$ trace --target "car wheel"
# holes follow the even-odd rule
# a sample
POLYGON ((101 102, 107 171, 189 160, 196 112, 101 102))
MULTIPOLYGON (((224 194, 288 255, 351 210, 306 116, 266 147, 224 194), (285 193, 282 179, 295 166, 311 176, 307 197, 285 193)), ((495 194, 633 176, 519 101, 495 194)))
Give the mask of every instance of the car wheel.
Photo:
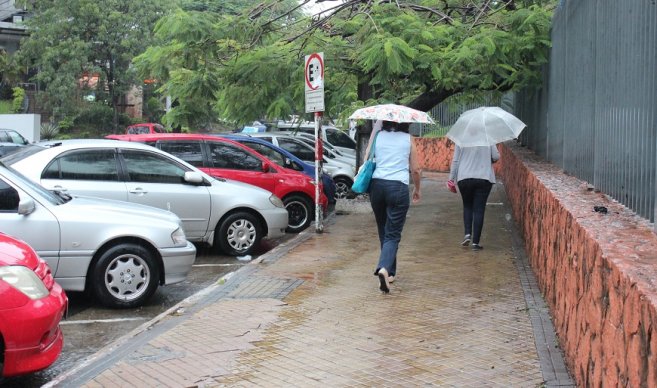
POLYGON ((235 256, 248 254, 252 252, 253 250, 261 240, 263 227, 255 216, 247 212, 237 212, 226 217, 219 226, 215 234, 215 245, 219 246, 222 251, 229 255, 235 256))
POLYGON ((309 227, 314 215, 314 207, 312 202, 308 199, 300 195, 291 195, 283 199, 285 207, 289 214, 288 225, 286 231, 290 233, 298 233, 309 227))
POLYGON ((351 191, 351 187, 353 183, 351 179, 344 177, 335 177, 334 180, 336 187, 336 199, 342 199, 346 198, 351 199, 355 197, 355 194, 351 191))
POLYGON ((112 247, 103 252, 93 269, 91 286, 95 297, 104 305, 115 308, 129 308, 139 306, 152 296, 158 286, 159 278, 159 268, 151 252, 144 247, 134 244, 123 243, 112 247))

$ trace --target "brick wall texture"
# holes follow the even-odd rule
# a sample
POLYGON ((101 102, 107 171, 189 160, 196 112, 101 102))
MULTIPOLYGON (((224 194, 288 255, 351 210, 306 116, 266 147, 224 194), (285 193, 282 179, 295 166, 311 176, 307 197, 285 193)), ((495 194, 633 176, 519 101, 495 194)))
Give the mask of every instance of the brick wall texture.
MULTIPOLYGON (((525 243, 525 248, 542 293, 550 308, 553 321, 571 373, 581 387, 657 387, 657 238, 650 224, 620 204, 589 188, 585 182, 565 174, 558 168, 513 142, 500 145, 501 161, 496 166, 498 175, 504 183, 513 214, 525 243), (607 213, 593 211, 596 206, 606 207, 607 213)), ((447 139, 416 139, 424 169, 435 171, 448 171, 452 147, 447 139)))

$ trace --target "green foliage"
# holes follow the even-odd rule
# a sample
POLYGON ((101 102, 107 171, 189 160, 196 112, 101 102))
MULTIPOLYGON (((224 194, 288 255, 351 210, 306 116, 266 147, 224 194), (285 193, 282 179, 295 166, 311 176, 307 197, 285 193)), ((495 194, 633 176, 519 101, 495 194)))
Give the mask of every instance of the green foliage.
POLYGON ((178 104, 163 118, 168 124, 194 127, 217 117, 241 124, 264 118, 281 118, 290 114, 305 115, 304 56, 314 52, 323 52, 325 60, 325 117, 344 118, 357 107, 378 102, 395 102, 427 110, 456 93, 475 94, 480 91, 509 91, 540 82, 540 68, 547 60, 550 20, 554 1, 481 2, 400 0, 388 2, 344 2, 336 5, 329 18, 319 19, 299 14, 294 1, 264 0, 254 3, 237 1, 183 0, 183 7, 159 20, 155 28, 158 44, 150 47, 133 62, 142 78, 158 79, 160 94, 171 96, 178 104))
POLYGON ((69 131, 74 125, 74 117, 68 116, 66 116, 61 119, 58 123, 58 128, 63 132, 69 131))
POLYGON ((12 111, 14 113, 21 113, 24 101, 25 101, 25 90, 19 87, 15 87, 11 90, 13 90, 12 111))
POLYGON ((40 127, 40 138, 43 140, 50 140, 56 138, 56 137, 59 133, 59 127, 56 123, 50 122, 46 122, 48 123, 42 123, 40 127))
POLYGON ((86 91, 94 89, 98 101, 104 101, 116 110, 120 99, 133 85, 140 85, 141 81, 135 74, 131 66, 132 58, 146 49, 153 38, 151 33, 154 22, 165 14, 171 2, 164 0, 135 0, 126 2, 122 0, 52 0, 33 2, 31 7, 32 17, 25 22, 32 33, 22 41, 19 57, 25 66, 39 69, 34 79, 45 88, 46 100, 58 117, 74 115, 81 96, 87 95, 86 91), (97 76, 98 83, 79 82, 85 77, 97 76))
POLYGON ((0 114, 8 114, 13 113, 12 110, 13 102, 10 100, 0 100, 0 114))

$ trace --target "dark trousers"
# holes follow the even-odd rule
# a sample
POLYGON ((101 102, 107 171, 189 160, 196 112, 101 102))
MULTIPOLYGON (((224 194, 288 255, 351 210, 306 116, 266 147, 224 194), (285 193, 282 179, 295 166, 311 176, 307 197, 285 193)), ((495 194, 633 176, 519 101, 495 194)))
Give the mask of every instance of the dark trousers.
POLYGON ((396 256, 401 236, 410 204, 409 190, 409 186, 399 181, 376 179, 372 179, 369 194, 371 204, 375 217, 377 225, 381 248, 381 252, 375 273, 376 274, 380 268, 385 268, 390 276, 395 276, 397 263, 396 256))
POLYGON ((465 179, 458 182, 459 189, 463 203, 463 217, 465 230, 465 234, 471 234, 473 244, 479 244, 484 221, 484 216, 487 199, 490 193, 493 184, 487 180, 483 179, 465 179))

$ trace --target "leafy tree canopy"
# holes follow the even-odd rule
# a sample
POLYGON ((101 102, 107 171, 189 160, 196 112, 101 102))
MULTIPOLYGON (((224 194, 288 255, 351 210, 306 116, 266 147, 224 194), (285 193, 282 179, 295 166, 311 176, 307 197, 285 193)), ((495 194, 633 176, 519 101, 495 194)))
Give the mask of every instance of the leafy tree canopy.
POLYGON ((378 102, 395 102, 426 111, 450 96, 460 92, 509 91, 540 82, 539 69, 547 60, 550 19, 554 1, 492 0, 330 0, 316 1, 333 6, 314 15, 301 14, 299 6, 312 1, 263 0, 257 3, 234 0, 223 9, 211 7, 212 1, 206 0, 202 13, 193 7, 182 8, 160 20, 154 29, 159 42, 134 60, 142 75, 159 79, 161 92, 172 96, 179 104, 167 119, 186 125, 193 125, 195 118, 209 112, 241 123, 260 118, 277 118, 304 112, 303 64, 305 55, 323 51, 325 60, 325 98, 327 114, 334 117, 363 105, 378 102))
POLYGON ((61 116, 70 113, 80 87, 94 90, 98 99, 104 101, 116 111, 121 97, 133 86, 142 83, 133 70, 131 63, 134 56, 143 52, 150 43, 154 24, 167 12, 171 2, 164 0, 36 0, 28 3, 32 17, 26 21, 31 34, 21 42, 20 57, 28 67, 38 69, 35 79, 42 86, 53 109, 61 116), (100 77, 97 84, 81 82, 80 80, 91 79, 96 75, 100 77))

